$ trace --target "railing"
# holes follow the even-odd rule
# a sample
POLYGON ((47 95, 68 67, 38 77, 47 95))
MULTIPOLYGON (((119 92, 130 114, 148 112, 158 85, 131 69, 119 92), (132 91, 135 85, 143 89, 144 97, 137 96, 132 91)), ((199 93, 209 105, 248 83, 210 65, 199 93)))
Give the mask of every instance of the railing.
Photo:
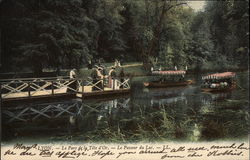
POLYGON ((26 97, 39 96, 48 95, 52 95, 64 93, 67 93, 67 89, 69 91, 76 92, 77 90, 70 86, 77 80, 75 79, 71 79, 67 77, 60 77, 56 78, 37 78, 19 79, 15 79, 1 80, 0 83, 1 94, 1 98, 11 98, 26 97))
POLYGON ((112 78, 97 79, 93 80, 92 78, 88 77, 88 79, 84 81, 81 81, 81 86, 79 88, 79 92, 89 92, 102 91, 113 90, 126 89, 130 89, 130 78, 120 78, 118 77, 114 78, 110 79, 112 78))
POLYGON ((94 79, 88 78, 87 80, 81 79, 71 79, 68 77, 50 77, 48 78, 30 78, 10 79, 0 80, 0 93, 2 99, 15 98, 21 98, 25 97, 28 98, 36 96, 45 96, 52 95, 52 96, 60 94, 72 94, 89 92, 104 91, 111 90, 126 89, 130 89, 129 78, 114 78, 94 79))

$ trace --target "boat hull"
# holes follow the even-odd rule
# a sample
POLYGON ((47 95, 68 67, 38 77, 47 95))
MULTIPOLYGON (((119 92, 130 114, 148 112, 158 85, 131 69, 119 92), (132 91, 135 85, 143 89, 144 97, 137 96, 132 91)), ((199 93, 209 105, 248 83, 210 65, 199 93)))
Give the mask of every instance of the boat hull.
POLYGON ((234 84, 233 86, 226 88, 202 88, 200 89, 204 92, 227 92, 232 90, 236 88, 236 87, 234 84))
POLYGON ((145 82, 144 85, 145 87, 154 88, 158 88, 171 87, 180 86, 184 86, 192 84, 193 82, 192 80, 188 80, 183 82, 167 83, 153 82, 145 82))

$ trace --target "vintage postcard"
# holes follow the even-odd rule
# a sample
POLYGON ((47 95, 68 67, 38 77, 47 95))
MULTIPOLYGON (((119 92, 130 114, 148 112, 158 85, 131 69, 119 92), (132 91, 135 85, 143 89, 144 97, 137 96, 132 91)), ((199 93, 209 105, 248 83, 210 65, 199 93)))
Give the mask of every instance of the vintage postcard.
POLYGON ((249 160, 249 129, 250 125, 249 104, 249 0, 205 1, 171 0, 0 0, 0 83, 1 113, 1 160, 52 160, 63 159, 96 160, 217 160, 249 160))

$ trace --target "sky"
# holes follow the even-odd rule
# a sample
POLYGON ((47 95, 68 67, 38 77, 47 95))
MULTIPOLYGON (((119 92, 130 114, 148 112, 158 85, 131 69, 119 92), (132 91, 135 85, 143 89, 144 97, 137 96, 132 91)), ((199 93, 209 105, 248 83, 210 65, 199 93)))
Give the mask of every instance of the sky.
POLYGON ((194 1, 188 1, 188 5, 196 11, 198 11, 202 10, 205 4, 205 1, 198 1, 192 0, 194 1))

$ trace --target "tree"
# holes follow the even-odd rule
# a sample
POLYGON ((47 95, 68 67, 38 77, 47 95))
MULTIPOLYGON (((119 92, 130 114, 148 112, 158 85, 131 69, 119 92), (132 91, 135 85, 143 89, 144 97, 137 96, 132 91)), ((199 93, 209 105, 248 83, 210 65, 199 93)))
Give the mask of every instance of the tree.
POLYGON ((1 45, 1 59, 4 71, 31 69, 39 76, 44 68, 50 68, 59 70, 61 68, 79 68, 91 61, 102 59, 107 62, 124 57, 128 61, 142 61, 147 70, 156 62, 171 70, 176 64, 179 68, 188 65, 194 65, 198 68, 206 63, 217 64, 218 60, 222 59, 220 64, 229 65, 227 64, 246 66, 248 61, 245 57, 249 55, 249 21, 248 0, 239 1, 233 0, 225 1, 208 1, 204 11, 196 13, 185 5, 185 1, 153 0, 81 0, 13 0, 6 0, 1 3, 0 9, 1 45))
POLYGON ((241 1, 230 0, 230 1, 211 2, 207 2, 206 12, 208 16, 209 25, 211 30, 212 36, 217 54, 218 58, 221 55, 225 56, 227 61, 233 64, 244 66, 246 66, 248 62, 248 59, 242 57, 248 57, 249 51, 249 22, 248 18, 249 16, 249 0, 241 1))

